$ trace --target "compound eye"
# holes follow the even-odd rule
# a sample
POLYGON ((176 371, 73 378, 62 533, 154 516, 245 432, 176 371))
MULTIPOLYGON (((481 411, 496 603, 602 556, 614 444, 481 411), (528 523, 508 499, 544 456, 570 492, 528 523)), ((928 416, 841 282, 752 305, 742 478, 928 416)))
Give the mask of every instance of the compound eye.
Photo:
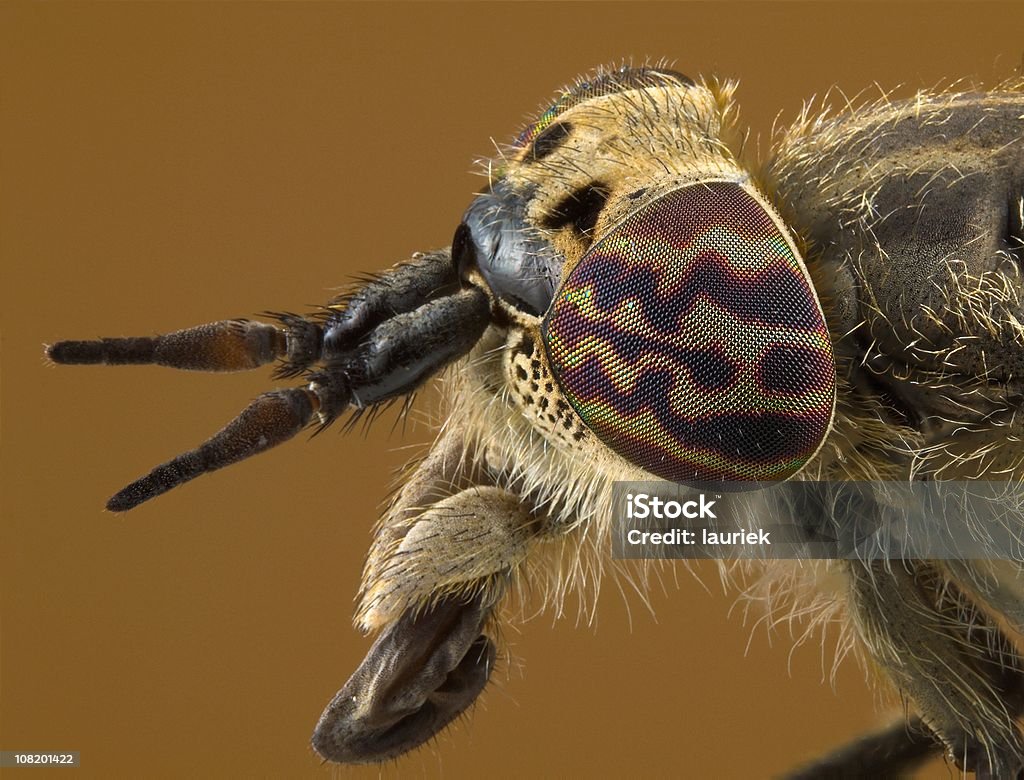
POLYGON ((610 231, 586 253, 562 283, 541 328, 548 357, 563 392, 585 423, 613 450, 650 473, 677 482, 775 481, 791 477, 816 453, 830 429, 834 410, 836 377, 832 346, 820 304, 792 240, 764 201, 736 183, 718 181, 678 188, 640 209, 610 231))

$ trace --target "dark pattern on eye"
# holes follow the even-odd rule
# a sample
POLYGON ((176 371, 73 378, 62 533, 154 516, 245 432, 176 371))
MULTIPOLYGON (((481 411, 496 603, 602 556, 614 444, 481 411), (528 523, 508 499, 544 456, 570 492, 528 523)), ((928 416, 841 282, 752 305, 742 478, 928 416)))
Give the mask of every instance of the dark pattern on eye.
MULTIPOLYGON (((804 330, 816 327, 799 302, 806 296, 806 288, 782 262, 762 270, 746 272, 736 268, 727 257, 713 252, 699 254, 670 280, 656 267, 638 264, 630 258, 604 251, 599 262, 580 263, 573 275, 573 287, 590 288, 594 308, 611 313, 626 301, 645 300, 649 328, 666 337, 678 331, 680 317, 689 316, 699 301, 712 301, 742 321, 754 325, 781 326, 804 330), (608 279, 615 279, 616 284, 608 284, 608 279)), ((662 237, 652 232, 646 240, 654 241, 662 237)))
POLYGON ((758 368, 758 383, 766 393, 777 393, 797 396, 810 390, 827 390, 826 384, 834 370, 833 366, 826 361, 829 356, 818 349, 813 349, 802 346, 774 345, 762 355, 758 368))

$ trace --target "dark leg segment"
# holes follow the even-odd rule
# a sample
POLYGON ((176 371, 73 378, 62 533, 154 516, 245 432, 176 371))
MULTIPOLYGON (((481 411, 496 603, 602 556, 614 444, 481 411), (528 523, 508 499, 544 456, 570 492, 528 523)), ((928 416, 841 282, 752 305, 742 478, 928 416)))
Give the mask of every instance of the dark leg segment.
POLYGON ((468 600, 451 596, 425 609, 409 609, 377 638, 363 662, 323 712, 312 738, 312 746, 323 758, 340 763, 369 763, 390 760, 426 742, 464 711, 484 689, 494 665, 495 645, 482 631, 491 614, 494 603, 480 594, 468 600))
POLYGON ((475 287, 460 288, 448 249, 418 256, 369 281, 362 289, 331 304, 326 318, 274 312, 278 325, 240 320, 225 320, 153 337, 58 342, 47 348, 49 358, 60 364, 156 364, 191 370, 222 371, 247 370, 281 359, 276 376, 291 376, 307 372, 309 386, 262 394, 221 431, 199 447, 162 464, 112 497, 106 506, 113 511, 125 511, 198 476, 252 456, 288 440, 317 417, 321 425, 331 422, 351 404, 358 410, 414 391, 430 376, 471 349, 487 327, 491 317, 487 296, 475 287), (318 361, 323 368, 308 371, 318 361))
POLYGON ((786 775, 786 780, 855 780, 859 778, 904 777, 941 751, 942 745, 918 717, 914 717, 908 722, 902 720, 841 747, 833 752, 786 775))
POLYGON ((94 364, 125 365, 156 364, 185 370, 208 371, 237 371, 253 369, 281 358, 287 359, 289 367, 298 363, 304 368, 319 357, 322 333, 319 325, 294 315, 279 315, 283 328, 268 324, 244 320, 223 320, 152 337, 108 338, 86 341, 61 341, 47 347, 47 356, 57 364, 94 364))
POLYGON ((483 333, 490 320, 489 302, 485 294, 475 288, 469 287, 452 295, 429 302, 410 312, 394 316, 377 327, 355 349, 337 354, 329 345, 325 346, 324 360, 326 369, 323 375, 343 373, 352 389, 352 404, 359 408, 412 392, 428 377, 453 360, 469 351, 483 333))
POLYGON ((324 425, 332 421, 350 404, 360 409, 414 391, 432 374, 470 349, 489 323, 489 305, 485 295, 473 287, 428 303, 413 312, 399 315, 379 325, 353 352, 333 357, 324 370, 311 375, 310 387, 270 392, 259 397, 230 424, 200 447, 179 456, 123 489, 108 502, 108 510, 124 511, 196 477, 264 451, 293 437, 309 423, 315 411, 324 425))
POLYGON ((904 693, 914 700, 928 726, 943 740, 949 757, 962 769, 987 778, 1017 778, 1024 767, 1024 743, 1014 719, 1020 711, 1023 671, 1016 650, 998 627, 952 583, 945 580, 935 561, 849 561, 853 615, 860 633, 875 658, 904 693))
POLYGON ((960 588, 945 579, 932 563, 922 561, 852 562, 855 603, 871 637, 878 636, 872 624, 884 620, 889 630, 885 651, 878 656, 903 690, 913 696, 930 720, 931 728, 918 715, 857 740, 787 775, 787 780, 833 779, 906 776, 945 749, 947 758, 980 778, 1019 778, 1023 758, 1014 720, 1024 709, 1024 674, 1017 651, 1003 633, 960 588), (907 666, 917 667, 917 672, 907 675, 907 666), (974 693, 964 697, 965 683, 974 693), (980 724, 983 730, 972 729, 972 724, 980 724))
POLYGON ((470 288, 448 297, 429 302, 415 311, 394 317, 377 328, 356 351, 312 376, 309 387, 275 391, 259 396, 231 423, 198 448, 178 456, 118 492, 106 505, 111 511, 125 511, 201 475, 250 457, 292 438, 308 424, 316 412, 322 425, 333 421, 350 403, 359 409, 415 390, 426 378, 472 348, 489 322, 489 308, 486 296, 478 290, 470 288))
POLYGON ((328 314, 323 322, 288 313, 269 313, 280 322, 279 326, 239 319, 219 321, 152 337, 107 338, 83 341, 61 341, 47 347, 47 356, 57 364, 160 365, 187 370, 208 371, 236 371, 256 368, 280 358, 284 361, 276 373, 278 377, 295 376, 319 360, 323 349, 336 355, 352 349, 374 328, 396 315, 412 312, 426 302, 456 293, 459 289, 458 275, 452 263, 449 249, 416 255, 372 279, 354 293, 337 298, 328 307, 328 314))
MULTIPOLYGON (((958 766, 982 777, 1017 777, 1024 761, 1024 744, 1014 719, 1024 710, 1024 669, 1021 657, 1000 626, 956 580, 963 566, 936 561, 873 558, 880 550, 865 543, 866 560, 852 557, 844 562, 849 576, 851 619, 874 659, 918 709, 922 717, 912 719, 907 728, 893 727, 842 748, 792 774, 790 778, 886 776, 901 776, 943 749, 958 766)), ((820 494, 801 493, 807 503, 798 505, 806 530, 824 531, 833 536, 866 540, 886 525, 890 510, 869 489, 853 484, 834 483, 820 494)))
POLYGON ((340 297, 331 303, 325 327, 325 351, 337 353, 353 347, 376 326, 398 314, 409 312, 433 299, 454 294, 459 288, 459 280, 449 249, 415 255, 407 262, 398 264, 384 273, 371 279, 356 292, 340 297))
POLYGON ((213 471, 264 451, 291 438, 308 424, 314 412, 328 404, 342 409, 348 401, 341 391, 332 396, 321 388, 314 391, 303 387, 269 392, 261 395, 223 429, 197 448, 181 455, 157 467, 147 475, 132 483, 113 496, 106 505, 110 511, 126 511, 177 486, 208 472, 213 471))

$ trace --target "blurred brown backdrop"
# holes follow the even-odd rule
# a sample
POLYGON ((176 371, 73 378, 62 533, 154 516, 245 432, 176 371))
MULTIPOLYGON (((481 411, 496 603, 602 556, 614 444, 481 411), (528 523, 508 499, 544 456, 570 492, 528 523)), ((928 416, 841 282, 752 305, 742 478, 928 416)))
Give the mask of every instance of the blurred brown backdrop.
POLYGON ((470 174, 472 160, 508 140, 560 84, 599 63, 651 56, 674 58, 680 71, 739 77, 744 118, 763 136, 777 112, 792 119, 802 100, 835 84, 852 94, 875 82, 904 94, 947 77, 1000 79, 1020 66, 1024 7, 1019 5, 585 4, 489 5, 2 5, 0 12, 3 93, 0 195, 2 266, 2 643, 0 748, 82 751, 81 776, 330 776, 610 775, 767 777, 844 740, 879 717, 857 667, 844 665, 832 690, 823 680, 832 658, 814 642, 792 653, 790 640, 744 624, 709 570, 705 589, 689 575, 653 598, 657 620, 632 597, 632 620, 614 587, 602 594, 597 631, 546 615, 508 632, 514 657, 471 716, 428 748, 382 769, 341 770, 322 767, 306 744, 317 716, 369 647, 348 622, 372 522, 406 447, 431 438, 424 426, 393 432, 387 418, 366 435, 333 433, 289 446, 196 482, 122 517, 102 512, 103 501, 118 487, 214 431, 270 382, 268 372, 214 377, 159 369, 52 368, 42 364, 41 344, 60 338, 150 334, 214 319, 319 303, 357 272, 380 269, 416 250, 445 245, 479 180, 470 174))

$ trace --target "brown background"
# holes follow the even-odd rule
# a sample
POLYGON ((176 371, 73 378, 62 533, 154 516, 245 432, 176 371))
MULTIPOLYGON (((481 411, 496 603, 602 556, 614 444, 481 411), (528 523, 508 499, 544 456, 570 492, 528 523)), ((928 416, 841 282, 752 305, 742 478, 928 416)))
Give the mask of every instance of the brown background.
MULTIPOLYGON (((44 367, 40 345, 58 338, 155 333, 214 319, 319 303, 356 272, 380 269, 418 249, 445 245, 475 187, 471 161, 507 141, 560 84, 598 63, 650 56, 674 58, 680 71, 740 77, 743 117, 764 134, 777 112, 791 119, 804 99, 836 83, 851 94, 876 82, 904 93, 949 77, 1006 78, 1021 64, 1024 7, 1005 5, 578 5, 2 5, 2 191, 2 644, 0 748, 82 751, 81 776, 328 776, 306 743, 322 707, 360 661, 369 643, 349 623, 370 525, 408 446, 431 436, 424 426, 392 433, 386 419, 366 435, 333 433, 286 447, 197 482, 123 517, 101 511, 112 490, 214 431, 270 382, 269 372, 211 377, 153 369, 44 367)), ((772 638, 743 620, 708 569, 706 590, 681 570, 678 585, 652 595, 657 620, 631 597, 632 629, 623 600, 611 585, 601 597, 597 631, 546 615, 508 632, 513 657, 468 719, 426 749, 381 769, 333 770, 342 776, 516 774, 770 776, 874 723, 873 699, 854 664, 842 667, 833 690, 824 682, 832 655, 815 641, 793 652, 785 629, 772 638)))

